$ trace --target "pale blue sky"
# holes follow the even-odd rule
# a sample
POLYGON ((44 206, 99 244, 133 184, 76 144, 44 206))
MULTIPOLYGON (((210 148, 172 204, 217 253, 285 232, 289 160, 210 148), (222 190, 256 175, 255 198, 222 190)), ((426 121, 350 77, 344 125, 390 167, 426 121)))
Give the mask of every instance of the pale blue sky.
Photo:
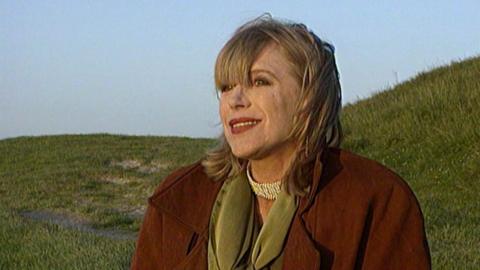
POLYGON ((175 1, 0 1, 0 138, 28 135, 105 132, 119 134, 156 135, 177 135, 199 137, 214 137, 220 132, 213 82, 213 66, 216 54, 238 25, 269 11, 274 17, 285 18, 305 23, 321 37, 335 45, 343 90, 344 102, 352 102, 395 83, 395 72, 401 82, 419 72, 460 59, 480 54, 480 1, 414 1, 408 0, 394 1, 175 1))

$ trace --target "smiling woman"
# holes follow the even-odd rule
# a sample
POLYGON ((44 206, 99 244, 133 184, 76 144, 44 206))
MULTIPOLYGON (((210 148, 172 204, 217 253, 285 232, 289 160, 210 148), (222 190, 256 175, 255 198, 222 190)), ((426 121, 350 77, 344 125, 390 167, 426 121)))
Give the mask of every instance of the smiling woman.
POLYGON ((139 237, 132 265, 132 269, 417 269, 430 269, 430 256, 421 212, 416 199, 409 187, 400 177, 382 165, 339 148, 342 137, 340 121, 341 93, 333 46, 323 41, 304 25, 276 20, 268 16, 263 16, 240 27, 220 52, 215 67, 215 80, 219 95, 219 111, 223 128, 218 147, 208 152, 203 160, 176 171, 166 178, 151 197, 139 237))
MULTIPOLYGON (((224 129, 224 133, 234 155, 240 158, 252 160, 261 160, 272 155, 272 150, 276 155, 276 160, 283 157, 291 159, 296 148, 290 134, 295 113, 295 106, 298 96, 299 85, 296 79, 291 75, 289 66, 278 45, 272 43, 261 51, 251 69, 251 82, 248 86, 238 83, 230 85, 227 89, 221 90, 220 105, 220 114, 224 129)), ((290 160, 285 160, 284 164, 288 164, 290 160)), ((276 179, 280 179, 280 174, 276 179)))

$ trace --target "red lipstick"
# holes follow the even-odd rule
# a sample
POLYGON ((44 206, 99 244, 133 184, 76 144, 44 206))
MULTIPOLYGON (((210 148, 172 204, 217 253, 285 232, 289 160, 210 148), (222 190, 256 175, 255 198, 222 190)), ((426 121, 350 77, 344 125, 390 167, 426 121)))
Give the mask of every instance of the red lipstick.
POLYGON ((229 124, 231 131, 232 134, 239 134, 248 130, 254 127, 259 123, 262 121, 259 119, 252 118, 246 117, 239 117, 241 118, 236 118, 229 121, 229 124))

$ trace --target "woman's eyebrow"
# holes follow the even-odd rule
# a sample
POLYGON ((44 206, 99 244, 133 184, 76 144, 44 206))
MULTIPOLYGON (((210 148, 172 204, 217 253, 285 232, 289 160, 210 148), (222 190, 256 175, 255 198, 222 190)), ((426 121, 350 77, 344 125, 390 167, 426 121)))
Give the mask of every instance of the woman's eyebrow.
POLYGON ((278 80, 278 77, 272 72, 268 70, 264 69, 253 69, 255 70, 251 70, 251 74, 260 73, 266 73, 271 76, 278 80))

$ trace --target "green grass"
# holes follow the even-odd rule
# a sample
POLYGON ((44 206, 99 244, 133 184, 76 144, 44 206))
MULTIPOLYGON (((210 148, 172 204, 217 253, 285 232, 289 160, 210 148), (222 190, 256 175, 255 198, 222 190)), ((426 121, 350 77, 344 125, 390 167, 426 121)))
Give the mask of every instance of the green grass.
POLYGON ((104 134, 82 135, 28 137, 0 140, 0 269, 127 269, 134 246, 134 240, 116 240, 70 229, 65 229, 58 225, 29 220, 18 215, 23 211, 41 210, 68 216, 73 220, 88 222, 93 228, 115 230, 126 233, 138 231, 141 221, 140 217, 146 206, 146 199, 165 176, 175 168, 195 161, 200 158, 205 150, 213 145, 213 140, 166 137, 117 136, 104 134), (122 162, 129 161, 126 166, 122 167, 122 162))
POLYGON ((478 197, 480 190, 480 58, 477 57, 424 73, 392 89, 377 94, 368 99, 344 107, 343 122, 345 127, 346 139, 343 147, 377 160, 392 168, 408 181, 420 201, 425 218, 427 233, 431 249, 434 269, 478 269, 480 262, 480 203, 478 197))
POLYGON ((67 230, 55 225, 44 224, 26 220, 20 217, 13 211, 0 207, 0 269, 125 269, 128 267, 133 247, 132 241, 122 240, 115 240, 86 233, 82 233, 74 230, 67 230))
MULTIPOLYGON (((79 135, 24 137, 0 140, 0 269, 127 269, 134 246, 134 240, 119 240, 67 228, 54 224, 26 219, 18 214, 24 211, 47 211, 89 224, 92 228, 129 233, 138 231, 147 198, 162 179, 175 168, 193 162, 202 156, 205 150, 215 144, 214 140, 168 137, 129 136, 97 134, 93 135, 79 135)), ((475 269, 480 263, 480 203, 477 197, 480 192, 480 58, 477 57, 420 74, 411 80, 361 101, 344 106, 342 119, 347 137, 342 147, 379 161, 398 172, 413 188, 423 209, 432 256, 434 269, 475 269)))

